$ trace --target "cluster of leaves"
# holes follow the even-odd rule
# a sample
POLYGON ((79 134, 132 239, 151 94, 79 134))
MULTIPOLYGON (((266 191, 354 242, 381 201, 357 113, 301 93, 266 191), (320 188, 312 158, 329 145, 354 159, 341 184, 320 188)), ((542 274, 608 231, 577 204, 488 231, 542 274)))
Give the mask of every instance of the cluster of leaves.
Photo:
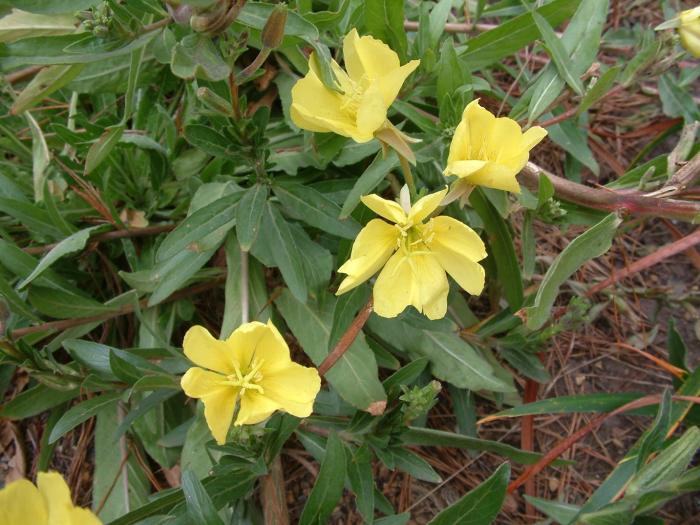
MULTIPOLYGON (((48 468, 56 442, 86 420, 95 417, 93 502, 103 520, 115 524, 257 522, 253 489, 293 434, 322 466, 299 521, 304 524, 326 523, 346 487, 354 494, 357 508, 367 523, 402 524, 411 516, 397 512, 374 484, 373 461, 433 484, 442 480, 430 465, 406 446, 448 446, 495 453, 515 463, 534 464, 541 456, 499 442, 479 439, 473 426, 475 396, 516 407, 502 415, 613 410, 642 394, 610 394, 540 402, 521 407, 514 377, 546 382, 550 377, 538 358, 550 337, 578 316, 551 318, 560 290, 582 264, 608 250, 622 218, 556 200, 550 180, 542 176, 538 193, 524 192, 516 201, 496 190, 475 190, 466 209, 453 202, 445 211, 481 232, 487 244, 488 299, 470 300, 453 288, 448 318, 432 322, 409 310, 394 320, 373 316, 329 373, 312 417, 303 421, 278 413, 261 428, 239 430, 226 446, 214 446, 201 412, 181 394, 178 378, 189 366, 180 349, 182 329, 197 322, 221 327, 222 339, 240 324, 246 295, 251 319, 270 320, 293 336, 313 364, 320 365, 371 295, 368 284, 336 299, 334 270, 347 258, 354 238, 371 216, 359 198, 370 192, 396 193, 397 156, 383 155, 376 140, 360 145, 338 135, 302 133, 289 118, 291 85, 308 69, 306 51, 315 50, 326 83, 333 84, 328 58, 351 27, 380 38, 406 59, 420 56, 422 63, 392 108, 391 120, 422 141, 416 149, 418 185, 430 189, 441 187, 449 140, 466 103, 477 95, 501 102, 513 118, 536 122, 562 114, 561 94, 576 94, 577 114, 548 128, 550 138, 566 152, 566 177, 579 180, 582 170, 600 171, 585 134, 587 113, 613 86, 627 86, 659 73, 659 56, 674 52, 646 27, 605 34, 606 42, 636 46, 640 51, 628 64, 602 65, 593 78, 586 76, 597 55, 608 10, 608 1, 478 2, 471 22, 484 18, 501 22, 478 36, 444 34, 443 28, 463 3, 341 0, 291 2, 282 39, 264 67, 241 79, 240 73, 262 49, 265 24, 276 6, 272 3, 201 0, 181 2, 96 0, 18 1, 0 22, 0 65, 8 80, 2 101, 11 109, 0 125, 0 310, 5 336, 1 341, 0 384, 4 393, 18 367, 30 372, 31 386, 1 407, 0 417, 22 420, 49 411, 40 447, 39 470, 48 468), (533 220, 589 227, 545 268, 537 267, 533 220), (440 389, 434 380, 447 384, 458 411, 456 433, 426 428, 426 417, 440 389), (181 468, 182 488, 152 493, 143 458, 159 469, 181 468), (519 53, 529 45, 542 46, 551 59, 546 67, 531 75, 519 53), (521 97, 501 90, 493 76, 499 68, 519 80, 521 97), (516 251, 510 217, 517 207, 525 210, 520 254, 516 251), (114 481, 122 474, 123 451, 114 445, 128 435, 127 487, 114 481), (546 270, 533 294, 526 286, 540 270, 546 270), (408 37, 403 20, 418 20, 418 30, 408 37), (480 323, 475 309, 493 313, 480 323), (553 29, 568 21, 560 37, 553 29)), ((629 523, 679 494, 700 488, 700 469, 685 470, 700 442, 696 427, 676 440, 665 438, 684 420, 697 422, 689 402, 665 396, 653 425, 583 507, 532 499, 536 507, 559 523, 629 523)), ((488 480, 432 519, 434 524, 491 523, 502 506, 511 471, 505 463, 488 480)), ((693 121, 699 113, 686 89, 699 72, 669 70, 670 61, 657 82, 667 114, 693 121)), ((664 156, 633 167, 613 184, 618 188, 661 183, 670 175, 664 156)), ((700 392, 700 371, 686 370, 676 394, 696 397, 700 392)), ((681 341, 673 337, 675 366, 685 368, 681 341)), ((589 305, 576 300, 570 310, 583 317, 589 305)))

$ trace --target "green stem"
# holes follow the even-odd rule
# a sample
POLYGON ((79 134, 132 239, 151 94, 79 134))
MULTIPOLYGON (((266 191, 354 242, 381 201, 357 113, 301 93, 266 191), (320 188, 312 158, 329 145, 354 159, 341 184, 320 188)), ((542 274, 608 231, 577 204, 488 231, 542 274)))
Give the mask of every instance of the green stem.
POLYGON ((412 173, 410 164, 408 160, 401 155, 399 153, 398 156, 400 163, 405 182, 408 186, 412 201, 417 197, 417 193, 414 179, 412 173))

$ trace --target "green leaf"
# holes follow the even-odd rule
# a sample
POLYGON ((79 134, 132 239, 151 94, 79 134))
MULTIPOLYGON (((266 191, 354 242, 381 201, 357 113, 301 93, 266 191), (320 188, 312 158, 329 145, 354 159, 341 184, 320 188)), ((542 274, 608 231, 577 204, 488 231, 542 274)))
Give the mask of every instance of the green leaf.
POLYGON ((403 26, 404 18, 404 0, 368 0, 364 2, 364 18, 365 26, 369 34, 381 40, 398 53, 402 61, 406 59, 407 53, 407 36, 403 26))
POLYGON ((57 226, 52 223, 48 213, 44 210, 32 204, 8 198, 0 197, 0 211, 16 219, 20 222, 29 230, 33 233, 45 235, 55 239, 63 238, 64 234, 57 226))
POLYGON ((217 131, 208 126, 197 124, 192 124, 185 127, 184 132, 185 139, 191 144, 210 155, 224 157, 230 155, 229 146, 231 145, 230 141, 217 131))
POLYGON ((372 468, 372 453, 366 443, 353 451, 350 447, 346 450, 347 468, 347 473, 351 489, 355 496, 356 507, 366 522, 372 522, 374 515, 374 476, 372 468))
POLYGON ((387 516, 377 519, 373 522, 373 525, 406 525, 409 521, 411 517, 411 512, 406 512, 396 515, 391 515, 387 516))
POLYGON ((71 293, 42 286, 32 285, 29 289, 28 298, 31 304, 38 310, 45 315, 59 319, 69 319, 81 317, 86 317, 106 313, 115 312, 119 308, 103 305, 94 299, 71 293))
POLYGON ((517 310, 522 305, 524 293, 520 269, 510 231, 504 220, 481 189, 477 188, 471 193, 470 202, 484 223, 485 228, 488 238, 488 245, 490 249, 490 255, 494 258, 498 274, 498 280, 512 310, 517 310))
POLYGON ((32 176, 35 202, 41 201, 43 196, 42 192, 44 188, 46 179, 46 170, 50 162, 51 154, 42 131, 35 119, 30 113, 25 113, 24 116, 28 123, 32 137, 32 176))
POLYGON ((410 427, 401 434, 401 441, 407 445, 436 446, 462 448, 475 451, 485 451, 509 458, 523 464, 535 464, 542 456, 539 454, 523 451, 512 446, 495 441, 485 440, 445 431, 425 428, 410 427))
POLYGON ((85 161, 85 175, 89 175, 105 160, 120 140, 125 128, 123 124, 108 127, 96 142, 92 144, 87 154, 85 161))
POLYGON ((341 210, 340 219, 344 219, 349 216, 360 202, 361 197, 369 193, 394 169, 398 166, 398 159, 393 151, 385 158, 382 157, 382 153, 378 153, 372 162, 357 180, 352 189, 346 198, 341 210))
MULTIPOLYGON (((35 37, 68 34, 75 32, 77 20, 72 14, 47 15, 28 12, 18 5, 18 1, 12 3, 13 10, 0 18, 0 42, 12 42, 30 37, 35 37)), ((65 11, 62 13, 67 13, 71 11, 65 11)))
MULTIPOLYGON (((152 294, 149 299, 148 304, 148 308, 158 304, 167 298, 173 293, 186 285, 191 278, 208 262, 218 248, 218 244, 213 247, 200 251, 195 251, 185 250, 157 265, 154 269, 149 272, 152 279, 156 284, 152 294)), ((219 242, 223 242, 223 237, 219 242)), ((124 273, 120 273, 124 277, 124 273)))
MULTIPOLYGON (((257 477, 248 470, 234 469, 225 475, 211 476, 201 480, 206 492, 212 495, 212 501, 215 507, 220 507, 226 504, 231 504, 249 492, 257 477)), ((149 517, 169 513, 176 515, 184 513, 184 495, 182 490, 178 489, 166 493, 137 509, 108 523, 108 525, 134 525, 149 517)))
POLYGON ((676 441, 662 451, 648 464, 641 469, 632 479, 626 489, 626 495, 633 496, 654 488, 662 483, 675 479, 684 471, 700 447, 700 429, 696 427, 691 427, 676 441))
POLYGON ((608 413, 628 403, 644 396, 644 394, 635 392, 611 393, 599 392, 601 393, 583 394, 568 396, 560 396, 529 403, 498 412, 489 417, 497 418, 506 417, 518 417, 528 415, 579 413, 591 412, 596 413, 608 413))
POLYGON ((393 447, 387 450, 393 457, 396 468, 404 471, 417 479, 431 483, 440 483, 442 479, 426 460, 405 448, 397 447, 393 447))
POLYGON ((197 252, 208 251, 219 246, 228 232, 234 226, 237 213, 238 203, 242 196, 242 192, 237 192, 224 196, 196 210, 183 221, 164 239, 157 252, 156 260, 160 262, 168 261, 184 251, 197 252))
MULTIPOLYGON (((378 371, 374 354, 367 344, 364 335, 360 332, 354 342, 334 366, 327 372, 325 377, 333 388, 345 401, 362 410, 368 410, 383 403, 386 399, 383 387, 378 378, 378 371)), ((305 302, 298 301, 289 291, 284 291, 276 301, 277 307, 305 352, 315 364, 319 365, 328 354, 328 342, 336 299, 326 292, 319 295, 318 300, 309 299, 305 302)))
MULTIPOLYGON (((100 3, 100 0, 64 0, 48 2, 44 0, 0 0, 0 6, 11 6, 17 9, 28 12, 47 15, 62 15, 66 13, 71 13, 88 9, 100 3)), ((49 18, 56 18, 55 16, 49 18)))
POLYGON ((671 117, 683 117, 689 124, 700 119, 700 111, 697 104, 689 92, 679 87, 673 77, 668 73, 660 76, 658 80, 659 97, 662 103, 664 113, 671 117))
MULTIPOLYGON (((54 65, 41 70, 22 91, 14 101, 9 112, 15 114, 21 113, 34 106, 43 99, 72 81, 84 68, 84 64, 75 64, 71 65, 54 65)), ((0 19, 1 24, 4 19, 0 19)))
POLYGON ((12 399, 4 404, 0 410, 0 417, 12 420, 20 420, 32 417, 72 399, 78 396, 80 392, 79 389, 59 390, 50 388, 42 384, 37 385, 28 389, 17 395, 12 399))
POLYGON ((613 239, 621 220, 616 214, 610 214, 597 224, 570 242, 567 246, 556 258, 545 275, 538 289, 533 305, 524 309, 527 316, 526 326, 531 330, 536 330, 542 327, 549 318, 550 312, 560 288, 579 267, 589 260, 605 253, 610 247, 613 239))
POLYGON ((49 443, 54 443, 65 434, 88 419, 96 415, 99 411, 108 406, 115 406, 123 394, 123 392, 119 391, 117 392, 108 392, 84 401, 68 410, 59 420, 53 428, 49 437, 49 443))
POLYGON ((643 467, 650 455, 658 450, 662 447, 670 428, 671 420, 671 389, 666 389, 663 394, 661 402, 659 405, 657 414, 651 426, 643 435, 639 442, 639 451, 637 459, 637 463, 639 467, 643 467))
POLYGON ((447 21, 453 5, 453 0, 439 0, 432 8, 429 17, 429 31, 430 47, 437 49, 440 38, 444 33, 445 29, 445 24, 447 21))
POLYGON ((540 34, 561 78, 579 95, 583 95, 583 86, 579 77, 571 69, 571 61, 566 50, 549 23, 539 14, 533 10, 532 15, 533 19, 539 30, 540 34))
POLYGON ((98 505, 102 504, 102 508, 99 513, 99 518, 105 523, 109 520, 115 519, 128 512, 127 501, 131 507, 135 508, 148 503, 151 486, 135 455, 131 454, 126 464, 128 479, 128 494, 124 494, 125 487, 120 474, 122 467, 122 458, 120 447, 115 445, 114 431, 118 424, 118 410, 116 406, 112 405, 104 408, 96 414, 96 419, 94 441, 94 469, 92 481, 92 487, 93 509, 96 510, 98 505))
POLYGON ((370 294, 370 290, 368 286, 358 286, 349 292, 340 296, 337 301, 334 309, 332 327, 329 339, 329 351, 331 351, 352 323, 357 313, 368 301, 370 294))
POLYGON ((337 236, 348 239, 354 239, 360 231, 360 227, 354 219, 350 218, 343 220, 338 219, 341 209, 337 204, 329 199, 323 194, 310 187, 299 184, 282 185, 276 185, 272 187, 274 193, 279 199, 288 215, 295 219, 303 221, 312 226, 337 236))
POLYGON ((134 50, 147 45, 163 29, 159 29, 141 35, 136 38, 125 43, 113 40, 106 42, 103 38, 83 33, 65 35, 28 38, 15 42, 0 46, 0 65, 5 71, 26 65, 44 65, 85 63, 100 62, 104 60, 130 54, 134 50))
POLYGON ((25 287, 33 281, 60 258, 79 251, 84 248, 90 236, 94 231, 104 227, 100 226, 94 226, 79 231, 65 238, 50 250, 39 262, 30 275, 25 278, 18 286, 20 289, 25 287))
POLYGON ((34 321, 38 320, 38 318, 35 314, 9 283, 1 273, 0 276, 0 297, 3 297, 15 315, 21 316, 34 321))
POLYGON ((218 515, 216 509, 202 484, 192 471, 187 470, 183 473, 182 480, 182 489, 184 493, 187 506, 188 515, 191 521, 192 525, 222 525, 224 523, 218 515))
POLYGON ((430 525, 490 525, 498 514, 503 504, 510 475, 510 467, 509 463, 503 463, 487 480, 466 494, 458 501, 438 514, 434 519, 430 521, 430 525))
POLYGON ((586 111, 603 97, 610 89, 616 80, 621 69, 621 66, 613 66, 600 76, 594 84, 589 88, 582 100, 576 113, 579 115, 586 111))
POLYGON ((570 522, 576 515, 580 507, 556 501, 552 501, 534 497, 528 495, 524 495, 525 499, 533 505, 537 509, 556 522, 565 524, 570 522))
POLYGON ((241 200, 237 209, 236 218, 236 232, 241 249, 248 252, 256 239, 258 235, 269 191, 269 186, 258 183, 246 191, 241 200))
POLYGON ((600 170, 598 163, 590 149, 588 142, 588 135, 586 130, 572 120, 568 120, 554 125, 548 128, 548 135, 551 140, 573 156, 577 160, 587 167, 597 176, 600 170))
POLYGON ((398 396, 401 391, 400 388, 403 384, 407 386, 417 379, 426 367, 429 362, 427 358, 423 357, 414 360, 393 373, 393 374, 383 381, 383 386, 389 396, 394 398, 398 396))
POLYGON ((172 53, 171 70, 174 75, 183 79, 192 79, 196 78, 211 81, 219 81, 228 78, 231 71, 221 54, 208 35, 197 33, 186 36, 174 46, 172 53))
MULTIPOLYGON (((560 41, 568 55, 571 74, 577 77, 582 76, 591 65, 597 54, 601 35, 608 13, 609 0, 600 0, 595 2, 581 2, 565 31, 560 41)), ((556 99, 562 91, 565 82, 559 75, 555 64, 550 64, 544 69, 535 82, 523 97, 524 101, 530 97, 528 120, 532 122, 544 112, 556 99)))
POLYGON ((299 522, 300 525, 321 525, 325 524, 342 495, 346 471, 345 448, 336 433, 332 431, 327 441, 325 456, 315 483, 302 512, 299 522))
POLYGON ((368 323, 370 330, 388 344, 409 354, 414 358, 426 357, 431 361, 433 375, 458 387, 479 390, 483 389, 500 392, 514 392, 514 386, 496 376, 490 363, 465 341, 454 333, 415 328, 397 319, 387 320, 373 314, 368 323))
POLYGON ((261 241, 267 243, 272 248, 272 256, 282 275, 285 282, 296 299, 300 301, 305 301, 308 294, 307 287, 304 276, 304 270, 301 264, 301 256, 298 252, 296 243, 289 226, 275 205, 268 201, 266 206, 261 233, 261 241))
MULTIPOLYGON (((459 58, 473 70, 480 69, 518 51, 536 40, 539 36, 539 32, 530 12, 527 12, 499 25, 493 29, 485 32, 469 40, 466 50, 459 58)), ((556 27, 570 17, 579 4, 581 0, 555 0, 535 10, 553 27, 556 27)))

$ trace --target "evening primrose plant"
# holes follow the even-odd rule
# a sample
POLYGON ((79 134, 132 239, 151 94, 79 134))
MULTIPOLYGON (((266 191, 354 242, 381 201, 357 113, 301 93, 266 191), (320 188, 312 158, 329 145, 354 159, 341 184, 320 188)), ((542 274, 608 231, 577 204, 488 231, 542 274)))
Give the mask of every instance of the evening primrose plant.
MULTIPOLYGON (((528 447, 527 425, 503 423, 496 440, 480 418, 520 417, 559 411, 623 410, 630 399, 657 419, 592 498, 562 488, 566 502, 527 498, 554 523, 601 523, 611 515, 645 519, 670 497, 694 489, 698 473, 688 466, 699 443, 689 399, 698 397, 698 374, 686 363, 679 334, 669 335, 675 396, 668 393, 607 392, 531 403, 535 392, 549 392, 559 362, 547 354, 557 333, 576 331, 621 294, 606 294, 602 303, 575 275, 595 279, 613 260, 595 265, 596 272, 576 270, 608 250, 621 227, 629 236, 654 215, 692 223, 700 213, 687 172, 696 154, 691 58, 676 42, 693 52, 694 11, 676 14, 675 32, 653 41, 651 28, 628 29, 608 22, 609 1, 468 2, 180 0, 63 0, 40 2, 26 0, 0 13, 1 99, 7 109, 0 120, 0 371, 3 464, 14 480, 0 489, 0 525, 28 522, 53 525, 110 525, 263 523, 270 525, 344 523, 454 525, 467 516, 483 523, 518 523, 532 513, 519 491, 555 458, 528 447), (652 140, 632 163, 616 158, 615 176, 603 169, 609 145, 597 115, 607 97, 642 84, 650 107, 657 88, 666 117, 641 129, 664 129, 663 141, 652 140), (453 463, 472 464, 483 484, 464 484, 453 463), (415 498, 416 483, 430 494, 443 485, 459 498, 415 498), (539 244, 542 222, 568 242, 539 244), (683 145, 654 158, 683 126, 683 145), (638 194, 649 185, 673 199, 638 194), (436 447, 448 447, 455 462, 443 462, 436 447), (602 41, 618 54, 596 56, 602 41)), ((622 142, 630 131, 621 125, 615 132, 622 142)))

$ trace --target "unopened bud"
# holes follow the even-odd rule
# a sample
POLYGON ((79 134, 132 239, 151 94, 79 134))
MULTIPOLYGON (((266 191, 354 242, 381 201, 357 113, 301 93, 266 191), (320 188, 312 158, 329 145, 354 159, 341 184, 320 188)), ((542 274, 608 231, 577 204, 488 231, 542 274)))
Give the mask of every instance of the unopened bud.
POLYGON ((187 25, 189 22, 192 15, 193 11, 191 6, 182 4, 178 1, 172 1, 165 4, 169 14, 175 22, 179 25, 187 25))
POLYGON ((196 93, 199 100, 209 109, 226 116, 230 116, 234 113, 231 104, 226 100, 218 95, 208 88, 204 87, 200 87, 196 93))
POLYGON ((281 45, 283 39, 287 17, 287 6, 284 4, 279 4, 272 10, 264 27, 261 35, 263 46, 270 49, 274 49, 281 45))
POLYGON ((244 0, 218 0, 214 6, 205 11, 198 13, 190 18, 190 26, 194 31, 211 35, 216 35, 221 33, 226 30, 238 15, 245 2, 244 0))

